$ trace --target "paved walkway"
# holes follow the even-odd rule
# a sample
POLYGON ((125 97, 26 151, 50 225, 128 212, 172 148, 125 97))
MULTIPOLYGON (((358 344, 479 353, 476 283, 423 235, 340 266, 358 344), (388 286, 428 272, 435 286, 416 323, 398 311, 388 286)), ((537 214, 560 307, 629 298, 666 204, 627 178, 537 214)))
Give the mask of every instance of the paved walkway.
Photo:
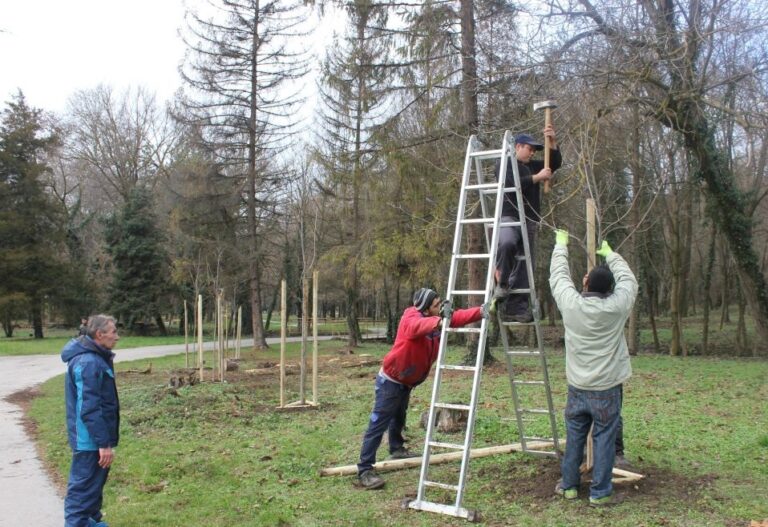
MULTIPOLYGON (((0 357, 0 526, 5 527, 32 525, 39 527, 61 527, 64 523, 62 497, 49 479, 37 455, 34 445, 27 436, 22 425, 22 412, 19 407, 4 400, 11 394, 37 385, 67 370, 59 355, 32 355, 22 356, 0 357)), ((121 350, 118 342, 115 361, 120 362, 183 353, 184 345, 169 345, 121 350)), ((269 344, 279 343, 279 338, 267 339, 269 344)), ((243 346, 250 346, 252 341, 243 340, 243 346)), ((301 337, 287 339, 291 341, 299 341, 301 337)), ((206 343, 207 350, 213 343, 206 343)), ((319 337, 324 341, 331 337, 319 337)), ((62 422, 62 434, 66 432, 62 422)))

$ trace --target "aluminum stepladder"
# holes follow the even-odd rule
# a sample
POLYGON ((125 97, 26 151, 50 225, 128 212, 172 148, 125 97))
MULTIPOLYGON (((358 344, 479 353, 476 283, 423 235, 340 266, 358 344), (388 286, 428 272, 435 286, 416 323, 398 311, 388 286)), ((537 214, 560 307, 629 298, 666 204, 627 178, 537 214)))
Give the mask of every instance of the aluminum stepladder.
MULTIPOLYGON (((529 293, 534 310, 534 321, 530 324, 506 323, 498 316, 511 384, 516 417, 523 451, 557 456, 556 425, 545 359, 543 351, 534 284, 532 262, 524 214, 518 222, 500 223, 504 193, 514 193, 520 212, 524 209, 517 163, 515 159, 512 135, 507 130, 500 150, 480 150, 475 135, 470 138, 465 158, 446 297, 451 302, 455 297, 482 296, 487 304, 492 296, 499 228, 503 226, 521 226, 525 255, 518 259, 525 260, 530 288, 510 291, 514 293, 529 293), (542 443, 534 444, 533 439, 542 440, 525 435, 526 415, 543 415, 543 410, 521 408, 521 399, 518 388, 523 386, 544 386, 546 394, 548 413, 553 436, 548 441, 554 446, 553 451, 544 453, 530 448, 540 448, 542 443), (459 263, 473 259, 484 260, 487 265, 485 290, 459 289, 457 285, 459 263), (504 326, 520 326, 535 325, 538 349, 519 349, 511 350, 504 326), (512 356, 540 358, 544 378, 534 381, 522 381, 514 378, 512 356), (484 228, 487 252, 477 254, 463 253, 464 227, 471 224, 481 224, 484 228), (489 161, 499 164, 497 181, 487 182, 483 164, 489 161), (468 194, 477 193, 480 209, 479 218, 468 205, 468 194), (513 169, 514 187, 505 187, 508 159, 513 169)), ((455 516, 474 521, 479 518, 478 513, 462 506, 469 464, 489 321, 483 318, 479 328, 451 328, 443 324, 431 400, 424 449, 416 499, 406 501, 409 508, 455 516), (463 443, 435 440, 436 432, 435 418, 439 409, 463 410, 467 412, 467 423, 463 443), (434 450, 461 452, 461 461, 458 477, 447 484, 430 479, 430 460, 434 450), (477 350, 475 365, 450 364, 448 359, 449 333, 477 333, 477 350), (446 402, 441 388, 448 371, 455 376, 471 376, 471 391, 469 403, 446 402), (448 503, 427 499, 426 492, 429 487, 456 497, 448 503)))

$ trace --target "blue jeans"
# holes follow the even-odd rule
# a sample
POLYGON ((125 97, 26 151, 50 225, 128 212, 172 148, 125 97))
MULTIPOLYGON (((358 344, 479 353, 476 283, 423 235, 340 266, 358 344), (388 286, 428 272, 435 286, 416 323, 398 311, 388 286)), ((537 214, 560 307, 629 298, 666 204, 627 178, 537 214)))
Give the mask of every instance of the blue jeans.
POLYGON ((103 490, 110 468, 105 469, 98 466, 99 456, 99 451, 74 451, 73 455, 65 501, 65 527, 89 527, 91 518, 97 522, 101 521, 102 515, 101 510, 103 495, 103 490))
POLYGON ((597 391, 581 390, 569 385, 565 418, 567 438, 565 454, 561 465, 562 481, 561 485, 563 489, 578 488, 581 480, 579 469, 583 459, 585 445, 590 426, 594 424, 593 433, 593 449, 594 457, 592 471, 592 483, 590 487, 590 497, 595 499, 612 495, 612 472, 615 456, 615 444, 621 409, 622 386, 618 385, 607 390, 597 391))
POLYGON ((368 427, 363 439, 358 467, 358 475, 372 468, 376 461, 376 454, 385 432, 388 432, 389 449, 391 453, 402 447, 404 443, 402 432, 405 425, 407 408, 409 403, 411 388, 391 381, 377 373, 375 384, 375 400, 368 427))

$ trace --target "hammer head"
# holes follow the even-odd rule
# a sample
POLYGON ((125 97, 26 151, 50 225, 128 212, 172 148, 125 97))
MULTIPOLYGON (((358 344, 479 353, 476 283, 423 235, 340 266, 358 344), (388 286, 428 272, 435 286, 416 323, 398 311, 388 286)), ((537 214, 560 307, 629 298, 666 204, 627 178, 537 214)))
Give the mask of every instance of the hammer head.
POLYGON ((557 107, 557 105, 556 101, 552 100, 548 100, 540 102, 534 104, 533 106, 533 110, 536 111, 542 109, 552 109, 557 107))

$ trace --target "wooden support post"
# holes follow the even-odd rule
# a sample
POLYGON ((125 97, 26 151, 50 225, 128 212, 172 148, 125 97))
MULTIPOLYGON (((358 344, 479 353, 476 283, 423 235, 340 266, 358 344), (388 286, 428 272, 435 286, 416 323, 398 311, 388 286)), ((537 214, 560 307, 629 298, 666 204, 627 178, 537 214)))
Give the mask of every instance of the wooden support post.
POLYGON ((224 340, 223 314, 222 305, 222 299, 223 293, 221 289, 217 293, 216 313, 217 317, 217 339, 218 355, 219 377, 220 382, 224 381, 225 360, 224 357, 224 348, 223 344, 224 340))
POLYGON ((236 358, 239 359, 241 358, 241 347, 242 325, 242 306, 238 306, 237 314, 236 339, 235 345, 236 353, 236 358))
POLYGON ((189 355, 188 322, 188 317, 187 302, 185 298, 184 303, 184 330, 185 352, 185 368, 189 368, 189 355))
POLYGON ((307 342, 308 336, 308 319, 309 315, 308 311, 309 305, 309 282, 306 276, 302 280, 302 306, 301 329, 300 375, 299 384, 299 403, 303 405, 306 403, 305 389, 306 379, 307 342))
POLYGON ((198 362, 200 382, 202 382, 204 378, 204 367, 203 344, 203 306, 202 295, 198 294, 197 311, 197 322, 198 344, 198 362))
MULTIPOLYGON (((595 236, 596 226, 596 212, 595 203, 592 198, 587 198, 586 203, 587 243, 587 274, 596 266, 596 240, 595 236)), ((586 447, 586 453, 584 461, 580 468, 583 473, 589 472, 593 466, 593 445, 592 426, 587 436, 586 447)))
POLYGON ((312 327, 313 333, 313 361, 312 380, 313 404, 318 405, 318 395, 317 391, 318 385, 317 380, 318 382, 318 272, 314 270, 313 275, 312 313, 313 321, 312 327))
POLYGON ((279 382, 280 396, 280 406, 281 408, 285 406, 285 395, 284 391, 285 387, 285 357, 287 337, 287 290, 286 281, 282 279, 281 284, 281 334, 280 357, 280 378, 279 382))

